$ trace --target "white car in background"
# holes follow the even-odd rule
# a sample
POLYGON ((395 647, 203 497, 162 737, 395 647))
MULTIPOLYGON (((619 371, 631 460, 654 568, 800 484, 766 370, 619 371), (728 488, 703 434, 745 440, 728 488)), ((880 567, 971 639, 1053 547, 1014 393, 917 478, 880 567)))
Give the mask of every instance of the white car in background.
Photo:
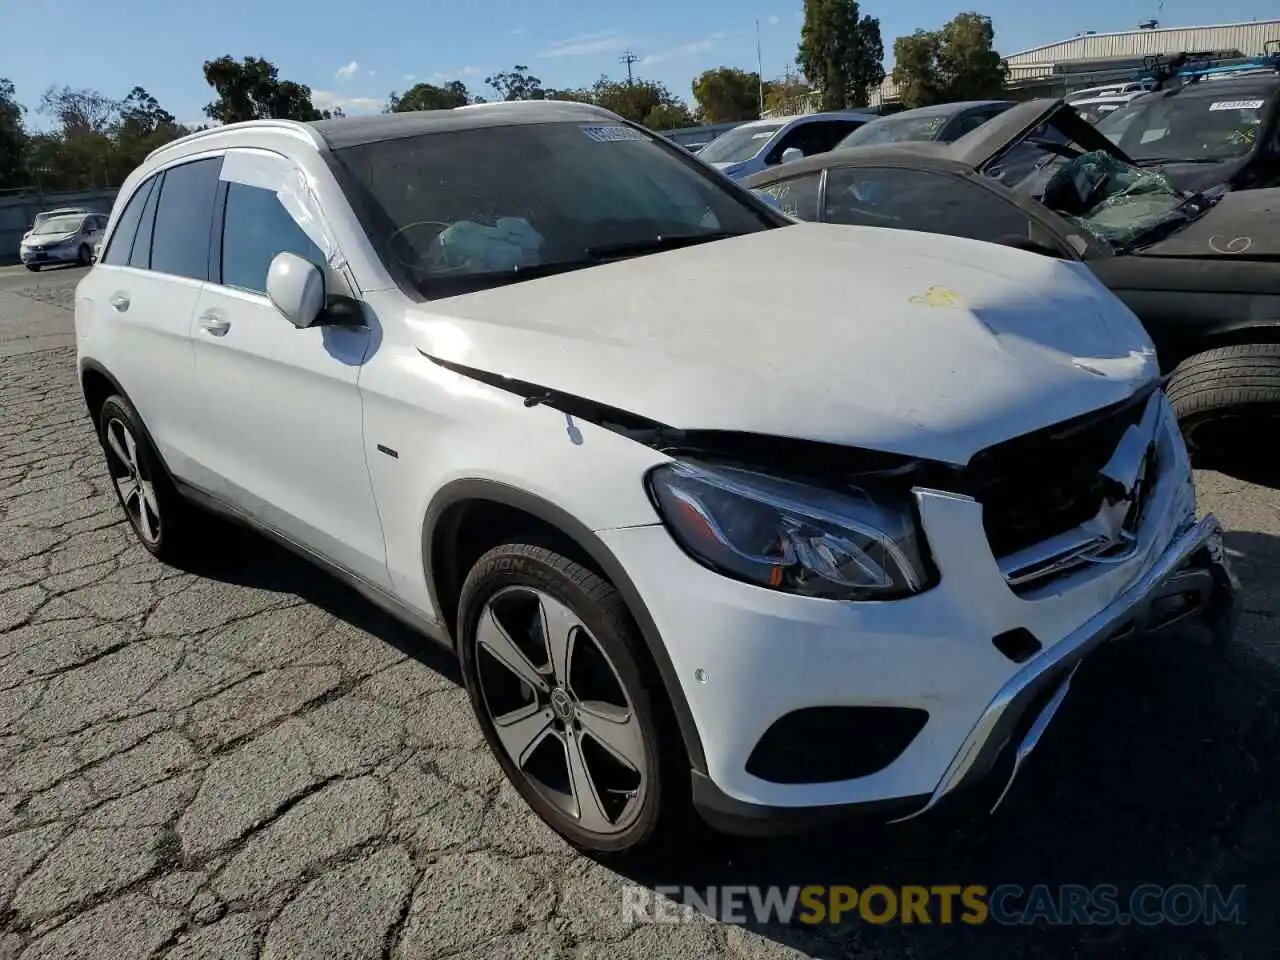
POLYGON ((866 111, 839 111, 790 118, 757 120, 743 123, 718 137, 699 151, 697 157, 731 178, 737 180, 777 164, 829 151, 853 131, 878 118, 877 114, 866 111))
POLYGON ((1080 264, 954 237, 790 221, 673 144, 592 105, 528 102, 322 121, 236 123, 186 136, 152 153, 120 190, 103 256, 76 288, 77 371, 119 500, 142 546, 164 560, 212 549, 196 505, 250 524, 318 563, 457 654, 480 728, 515 788, 548 824, 584 850, 618 853, 673 836, 691 808, 722 829, 757 831, 810 826, 836 815, 915 816, 981 782, 1005 789, 1056 713, 1078 664, 1104 643, 1195 616, 1225 640, 1238 608, 1217 520, 1198 519, 1188 456, 1160 385, 1154 349, 1137 319, 1080 264))
POLYGON ((67 263, 90 264, 97 246, 103 237, 108 219, 106 214, 78 212, 64 213, 53 211, 46 216, 37 215, 36 224, 20 241, 19 258, 28 270, 37 271, 45 266, 67 263))

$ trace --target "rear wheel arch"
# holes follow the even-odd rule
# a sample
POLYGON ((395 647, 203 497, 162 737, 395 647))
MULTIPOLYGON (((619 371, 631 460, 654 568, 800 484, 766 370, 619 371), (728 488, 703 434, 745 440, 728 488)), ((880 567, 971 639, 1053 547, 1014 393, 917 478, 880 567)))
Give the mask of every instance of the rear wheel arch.
POLYGON ((99 422, 103 405, 110 396, 117 395, 125 399, 134 410, 141 430, 145 439, 150 446, 166 475, 172 478, 172 474, 146 424, 143 416, 128 394, 114 377, 98 362, 91 360, 82 361, 80 375, 82 390, 88 411, 95 430, 99 431, 101 426, 99 422))
POLYGON ((428 589, 442 624, 457 645, 456 622, 459 596, 470 567, 490 549, 521 534, 540 540, 603 578, 619 591, 639 632, 672 707, 691 766, 705 774, 706 764, 701 741, 677 675, 651 614, 619 561, 592 530, 558 506, 538 496, 505 483, 481 479, 461 479, 446 485, 435 496, 428 507, 422 533, 422 552, 428 589))

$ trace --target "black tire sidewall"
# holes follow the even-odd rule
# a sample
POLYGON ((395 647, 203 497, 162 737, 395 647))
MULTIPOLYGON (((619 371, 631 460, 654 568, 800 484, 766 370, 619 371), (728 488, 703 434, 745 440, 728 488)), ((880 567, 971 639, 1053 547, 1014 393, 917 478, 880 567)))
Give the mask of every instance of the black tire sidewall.
POLYGON ((107 435, 107 424, 114 419, 123 420, 132 433, 140 459, 154 488, 160 515, 160 535, 154 543, 150 543, 135 529, 114 479, 110 481, 117 500, 139 543, 151 553, 162 559, 176 553, 181 533, 181 518, 183 505, 149 439, 148 435, 132 405, 120 395, 113 395, 102 404, 98 421, 98 435, 105 457, 110 456, 107 435))
POLYGON ((628 853, 646 847, 655 836, 670 807, 680 803, 680 796, 670 796, 673 745, 664 733, 658 706, 654 701, 635 647, 636 637, 616 590, 581 566, 557 554, 525 544, 507 544, 486 553, 469 573, 460 595, 458 643, 462 673, 472 706, 487 742, 509 780, 533 810, 577 848, 597 854, 628 853), (602 836, 581 830, 570 819, 543 798, 508 757, 493 728, 478 681, 475 658, 475 627, 486 602, 498 591, 511 585, 538 588, 571 608, 613 662, 640 723, 645 746, 648 781, 641 811, 633 824, 618 834, 602 836), (590 595, 588 588, 599 595, 599 584, 607 591, 604 605, 590 595), (584 573, 590 587, 581 585, 584 573))
POLYGON ((88 245, 81 245, 78 251, 77 259, 77 263, 82 266, 88 266, 91 262, 92 252, 88 245))

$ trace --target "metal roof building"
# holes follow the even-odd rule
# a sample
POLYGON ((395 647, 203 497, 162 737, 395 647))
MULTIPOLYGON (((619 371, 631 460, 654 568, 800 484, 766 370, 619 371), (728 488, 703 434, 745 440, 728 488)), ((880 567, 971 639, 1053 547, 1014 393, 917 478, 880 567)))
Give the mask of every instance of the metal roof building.
MULTIPOLYGON (((1224 57, 1250 57, 1264 54, 1267 42, 1280 42, 1280 19, 1203 26, 1161 27, 1153 20, 1134 30, 1111 33, 1089 33, 1022 51, 1006 57, 1011 92, 1014 97, 1060 96, 1078 89, 1132 78, 1143 66, 1143 58, 1154 55, 1169 56, 1184 52, 1205 52, 1224 57)), ((871 97, 872 104, 891 103, 897 99, 897 89, 890 76, 871 97)))

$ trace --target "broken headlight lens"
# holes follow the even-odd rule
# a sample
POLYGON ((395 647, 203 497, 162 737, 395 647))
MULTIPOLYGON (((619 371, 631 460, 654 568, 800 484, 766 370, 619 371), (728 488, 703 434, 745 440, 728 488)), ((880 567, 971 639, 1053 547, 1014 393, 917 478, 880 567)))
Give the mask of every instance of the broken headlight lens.
POLYGON ((665 524, 680 545, 696 559, 722 573, 763 587, 810 596, 842 600, 884 600, 916 594, 931 585, 915 520, 907 502, 890 503, 855 489, 840 493, 744 469, 678 461, 658 467, 649 474, 650 490, 665 524))

